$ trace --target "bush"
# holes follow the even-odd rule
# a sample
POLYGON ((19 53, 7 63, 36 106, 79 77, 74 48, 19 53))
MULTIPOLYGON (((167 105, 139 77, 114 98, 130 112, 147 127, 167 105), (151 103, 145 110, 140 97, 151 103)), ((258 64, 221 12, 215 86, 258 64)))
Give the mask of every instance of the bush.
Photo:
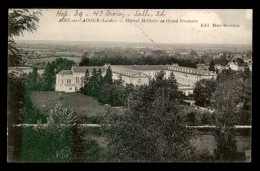
POLYGON ((51 110, 51 114, 47 119, 47 127, 39 125, 36 127, 32 127, 24 128, 23 132, 22 141, 22 154, 21 161, 38 162, 67 162, 71 160, 71 151, 72 129, 72 125, 74 121, 72 109, 68 108, 62 108, 61 104, 57 104, 54 110, 51 110), (62 126, 59 124, 64 124, 67 126, 62 126))
POLYGON ((66 162, 70 161, 71 155, 71 141, 72 129, 70 128, 62 128, 56 127, 55 130, 50 131, 46 130, 49 128, 39 127, 35 128, 29 127, 23 129, 22 146, 21 162, 66 162))
POLYGON ((85 140, 84 147, 85 147, 84 150, 83 161, 98 161, 100 159, 101 155, 101 147, 100 149, 99 145, 96 140, 92 139, 94 138, 87 137, 86 142, 85 140))

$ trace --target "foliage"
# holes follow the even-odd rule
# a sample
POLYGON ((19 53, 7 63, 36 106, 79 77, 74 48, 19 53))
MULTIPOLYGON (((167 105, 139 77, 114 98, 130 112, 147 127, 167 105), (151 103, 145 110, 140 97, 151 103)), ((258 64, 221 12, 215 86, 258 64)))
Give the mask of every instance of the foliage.
POLYGON ((53 65, 52 65, 48 62, 47 66, 46 67, 42 76, 42 90, 45 91, 53 91, 55 88, 55 69, 53 65))
POLYGON ((141 86, 136 88, 129 94, 128 98, 126 111, 121 113, 121 114, 109 107, 108 108, 104 123, 105 132, 109 140, 110 159, 114 161, 184 161, 191 160, 191 157, 194 150, 189 144, 188 137, 190 137, 189 133, 186 129, 184 119, 181 114, 178 113, 178 100, 176 95, 172 98, 173 92, 177 92, 177 86, 175 83, 174 77, 168 80, 164 78, 164 73, 161 71, 149 86, 141 86))
POLYGON ((229 60, 227 60, 225 52, 219 59, 216 59, 214 60, 215 64, 219 64, 225 66, 228 64, 229 60))
POLYGON ((237 105, 241 100, 243 96, 243 80, 240 74, 234 71, 230 70, 223 70, 221 74, 217 78, 216 90, 212 97, 212 104, 216 110, 216 124, 218 127, 216 130, 217 150, 216 148, 215 155, 217 160, 233 161, 237 154, 236 149, 237 151, 235 136, 235 132, 233 128, 237 121, 239 116, 239 109, 237 105))
POLYGON ((112 79, 112 71, 110 66, 109 65, 106 71, 106 75, 104 77, 104 83, 108 84, 112 84, 113 80, 112 79))
POLYGON ((64 124, 68 126, 71 126, 73 123, 74 119, 73 112, 70 106, 67 108, 63 108, 61 104, 62 103, 57 103, 53 111, 52 109, 48 118, 47 117, 47 122, 49 125, 53 125, 56 124, 54 125, 64 124))
POLYGON ((217 144, 217 148, 214 152, 215 158, 216 160, 225 161, 235 161, 237 158, 237 146, 236 141, 234 135, 235 135, 235 131, 234 128, 229 128, 224 127, 216 129, 215 135, 217 144))
POLYGON ((69 162, 71 158, 71 135, 72 130, 71 127, 65 128, 60 127, 56 127, 55 130, 50 131, 49 132, 47 127, 47 129, 43 127, 34 128, 30 127, 27 127, 23 129, 22 148, 21 161, 24 162, 69 162))
POLYGON ((11 159, 8 160, 12 162, 14 161, 16 162, 20 161, 21 149, 22 129, 21 127, 16 127, 12 125, 14 125, 23 123, 23 112, 25 93, 25 79, 22 77, 19 78, 14 75, 10 74, 8 74, 7 92, 7 126, 8 130, 7 145, 14 148, 13 153, 11 159))
POLYGON ((194 95, 195 103, 195 104, 203 107, 207 107, 210 103, 210 98, 211 100, 212 95, 215 91, 216 81, 212 80, 203 79, 195 83, 195 86, 193 94, 194 95))
POLYGON ((210 71, 215 72, 215 64, 213 59, 210 64, 209 69, 210 71))
POLYGON ((8 14, 8 65, 11 66, 16 66, 21 64, 22 56, 19 49, 16 46, 16 44, 13 37, 23 35, 23 31, 28 31, 32 32, 36 30, 37 28, 37 24, 39 21, 38 15, 41 15, 41 12, 38 10, 17 9, 16 9, 9 9, 8 14))
POLYGON ((85 95, 88 94, 88 85, 90 78, 89 70, 87 68, 86 70, 83 82, 84 82, 84 85, 85 86, 81 87, 80 92, 85 95))
POLYGON ((90 61, 88 52, 84 52, 82 56, 81 61, 79 64, 79 66, 88 66, 89 65, 89 61, 90 61))
POLYGON ((61 104, 57 104, 54 109, 50 114, 50 115, 47 119, 47 127, 40 125, 36 127, 32 128, 24 128, 23 135, 22 156, 21 161, 26 162, 26 161, 35 162, 66 162, 70 161, 71 157, 71 149, 72 129, 74 118, 71 108, 62 108, 61 104))
POLYGON ((49 61, 46 66, 43 74, 40 81, 38 82, 41 82, 36 84, 41 84, 41 90, 44 91, 53 91, 55 88, 56 78, 56 74, 60 72, 62 70, 70 70, 73 65, 75 65, 75 62, 71 60, 67 60, 66 58, 57 58, 56 60, 50 63, 49 61))
POLYGON ((47 123, 47 116, 42 113, 43 112, 36 108, 35 107, 32 102, 30 96, 30 92, 28 92, 25 94, 24 105, 24 112, 23 123, 33 124, 40 123, 47 123))
MULTIPOLYGON (((123 52, 107 50, 103 50, 94 54, 94 56, 89 59, 89 66, 102 66, 108 63, 112 65, 166 65, 166 64, 170 65, 174 63, 176 63, 180 66, 186 67, 197 68, 196 64, 198 64, 198 60, 194 61, 193 58, 185 59, 179 58, 176 56, 170 56, 166 53, 165 52, 161 53, 160 51, 159 56, 157 51, 153 51, 148 55, 141 55, 137 53, 138 54, 132 55, 131 53, 131 57, 126 57, 126 53, 128 53, 123 51, 123 52)), ((131 52, 133 53, 133 49, 131 52)))
POLYGON ((30 72, 26 78, 26 89, 29 91, 37 91, 42 89, 42 87, 41 82, 42 84, 41 78, 39 74, 37 72, 38 69, 34 67, 33 70, 33 72, 30 72))
POLYGON ((84 144, 84 148, 83 161, 91 162, 95 161, 99 161, 101 156, 101 147, 100 149, 99 145, 96 140, 88 136, 87 136, 85 141, 84 144))

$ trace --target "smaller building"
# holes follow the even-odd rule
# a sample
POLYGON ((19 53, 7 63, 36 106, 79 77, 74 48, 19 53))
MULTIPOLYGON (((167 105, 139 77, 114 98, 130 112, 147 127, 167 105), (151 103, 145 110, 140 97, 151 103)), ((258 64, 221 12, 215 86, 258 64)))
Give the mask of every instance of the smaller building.
POLYGON ((244 65, 239 65, 237 61, 233 60, 231 60, 228 64, 229 68, 236 71, 243 71, 245 67, 244 65))
POLYGON ((206 70, 210 69, 209 68, 209 65, 201 64, 197 64, 196 67, 197 65, 197 69, 206 70))

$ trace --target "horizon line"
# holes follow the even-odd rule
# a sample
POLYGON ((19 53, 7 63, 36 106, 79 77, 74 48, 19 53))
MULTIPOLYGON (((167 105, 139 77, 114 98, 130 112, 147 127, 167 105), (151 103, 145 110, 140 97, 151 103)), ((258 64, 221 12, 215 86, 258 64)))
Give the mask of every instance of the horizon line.
MULTIPOLYGON (((115 41, 99 40, 30 40, 26 39, 28 40, 15 39, 15 41, 55 41, 59 42, 57 41, 70 42, 112 42, 110 43, 114 42, 118 42, 119 44, 119 42, 130 43, 147 43, 154 44, 151 42, 143 42, 127 41, 115 41)), ((252 45, 252 43, 175 43, 171 42, 173 43, 167 42, 157 42, 155 43, 162 44, 203 44, 216 45, 214 44, 223 45, 252 45)))

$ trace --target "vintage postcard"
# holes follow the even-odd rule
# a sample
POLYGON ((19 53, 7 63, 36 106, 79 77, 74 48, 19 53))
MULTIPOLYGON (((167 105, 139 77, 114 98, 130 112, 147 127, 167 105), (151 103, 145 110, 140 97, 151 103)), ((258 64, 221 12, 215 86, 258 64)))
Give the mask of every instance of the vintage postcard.
POLYGON ((23 163, 40 162, 48 163, 89 162, 251 162, 252 82, 252 27, 253 9, 248 9, 8 9, 8 51, 7 162, 23 163))

